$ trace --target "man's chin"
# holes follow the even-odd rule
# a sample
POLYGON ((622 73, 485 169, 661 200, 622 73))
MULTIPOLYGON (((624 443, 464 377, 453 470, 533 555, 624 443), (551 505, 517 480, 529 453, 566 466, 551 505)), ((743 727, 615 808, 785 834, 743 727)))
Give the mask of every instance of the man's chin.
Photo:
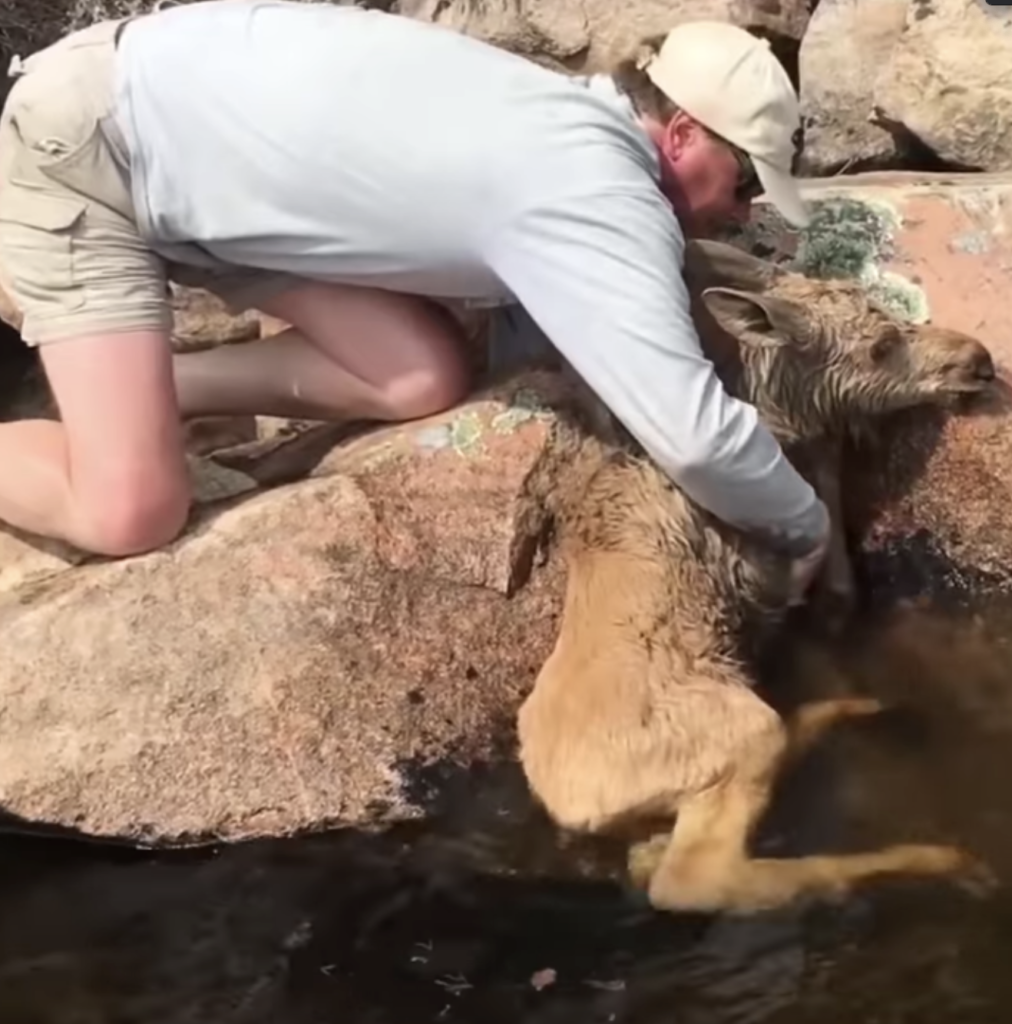
POLYGON ((731 223, 725 223, 719 224, 712 220, 691 216, 684 218, 678 217, 683 231, 687 238, 696 239, 712 239, 719 240, 731 237, 731 223))

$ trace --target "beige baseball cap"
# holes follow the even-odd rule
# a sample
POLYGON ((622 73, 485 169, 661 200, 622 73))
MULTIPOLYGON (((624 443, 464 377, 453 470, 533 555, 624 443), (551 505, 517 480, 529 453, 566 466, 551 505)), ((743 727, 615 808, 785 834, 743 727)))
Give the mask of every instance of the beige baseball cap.
POLYGON ((767 42, 728 22, 704 21, 683 22, 668 33, 658 53, 647 62, 644 69, 654 84, 680 108, 710 130, 740 148, 750 157, 766 196, 785 218, 799 228, 806 225, 810 218, 791 168, 801 128, 799 101, 789 77, 767 42))

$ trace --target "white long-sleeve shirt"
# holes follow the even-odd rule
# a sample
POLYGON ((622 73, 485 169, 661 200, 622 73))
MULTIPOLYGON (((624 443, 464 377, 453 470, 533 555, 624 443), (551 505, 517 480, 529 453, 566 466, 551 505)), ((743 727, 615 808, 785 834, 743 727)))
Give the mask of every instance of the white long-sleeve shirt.
POLYGON ((627 101, 606 76, 573 79, 452 31, 402 17, 348 7, 283 0, 210 0, 162 11, 128 25, 118 52, 117 119, 131 152, 133 192, 141 229, 154 248, 172 258, 271 269, 321 280, 366 284, 437 297, 521 303, 561 353, 672 479, 715 515, 746 529, 808 540, 819 532, 823 512, 811 488, 791 467, 752 406, 727 395, 701 350, 681 274, 685 238, 660 190, 658 155, 627 101))

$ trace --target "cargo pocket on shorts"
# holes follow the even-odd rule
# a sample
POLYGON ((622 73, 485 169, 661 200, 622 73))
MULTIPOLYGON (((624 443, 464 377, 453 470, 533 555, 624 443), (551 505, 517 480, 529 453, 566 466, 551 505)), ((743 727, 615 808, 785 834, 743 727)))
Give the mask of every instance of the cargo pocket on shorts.
POLYGON ((84 304, 84 290, 78 282, 74 264, 74 229, 86 212, 87 202, 67 196, 38 192, 15 185, 8 184, 0 188, 0 280, 14 293, 12 298, 24 312, 48 317, 76 310, 84 304))

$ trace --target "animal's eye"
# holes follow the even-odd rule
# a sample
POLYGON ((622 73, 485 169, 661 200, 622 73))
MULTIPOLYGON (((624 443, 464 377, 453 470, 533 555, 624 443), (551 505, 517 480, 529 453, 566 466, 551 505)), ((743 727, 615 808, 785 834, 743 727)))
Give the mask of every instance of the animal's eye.
POLYGON ((883 358, 901 342, 902 338, 901 332, 894 325, 889 325, 880 331, 871 343, 871 351, 874 358, 883 358))

